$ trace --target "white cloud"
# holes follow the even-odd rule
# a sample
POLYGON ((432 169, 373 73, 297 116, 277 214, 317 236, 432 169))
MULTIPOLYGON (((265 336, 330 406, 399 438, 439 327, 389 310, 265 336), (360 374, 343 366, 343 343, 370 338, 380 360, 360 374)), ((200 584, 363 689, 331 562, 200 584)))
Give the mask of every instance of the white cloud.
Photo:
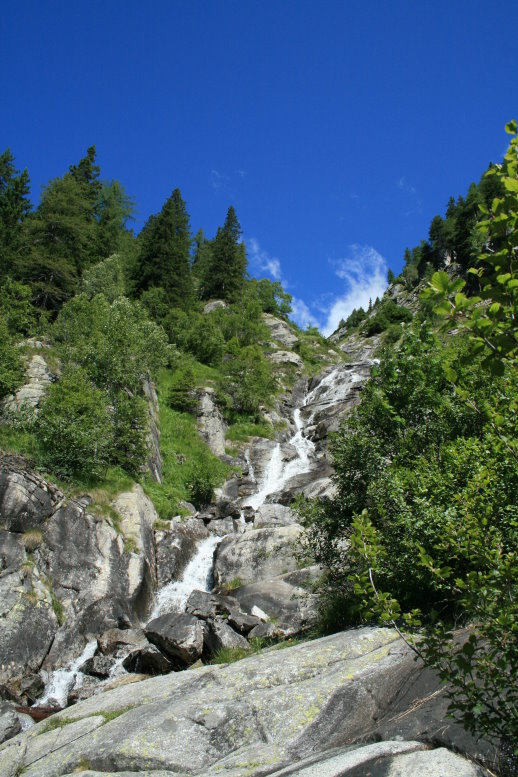
POLYGON ((286 285, 282 280, 282 274, 280 261, 278 258, 270 256, 268 252, 261 248, 256 238, 251 238, 245 241, 248 249, 249 258, 251 265, 255 266, 260 270, 268 273, 273 280, 282 282, 284 287, 286 285))
POLYGON ((396 183, 397 187, 403 191, 413 195, 417 194, 416 188, 408 183, 405 176, 402 176, 396 183))
POLYGON ((320 328, 320 323, 310 310, 306 303, 303 300, 293 297, 291 302, 292 310, 290 318, 294 320, 297 325, 304 329, 308 326, 320 328))
POLYGON ((352 310, 360 307, 367 308, 370 300, 374 301, 378 297, 382 297, 387 285, 387 263, 383 256, 371 246, 355 244, 349 247, 348 257, 337 261, 336 275, 345 282, 344 293, 335 298, 326 310, 327 318, 325 324, 321 325, 321 330, 326 337, 336 330, 341 319, 347 319, 352 310))

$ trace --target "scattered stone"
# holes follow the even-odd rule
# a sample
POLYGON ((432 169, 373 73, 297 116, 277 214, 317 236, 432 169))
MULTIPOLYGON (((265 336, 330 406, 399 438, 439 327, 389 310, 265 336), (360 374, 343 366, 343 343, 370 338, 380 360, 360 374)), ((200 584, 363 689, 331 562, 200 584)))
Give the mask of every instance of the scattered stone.
POLYGON ((249 650, 250 646, 246 638, 237 632, 221 618, 209 621, 207 629, 205 633, 204 646, 209 655, 214 655, 220 650, 226 648, 231 649, 240 648, 245 650, 249 650))
POLYGON ((95 656, 87 660, 80 668, 83 673, 100 679, 104 679, 108 678, 115 664, 115 660, 111 657, 98 655, 100 656, 95 656))
POLYGON ((146 644, 141 647, 133 651, 123 660, 122 665, 127 672, 149 675, 155 675, 166 674, 174 670, 174 665, 155 645, 146 644))
POLYGON ((179 666, 188 666, 201 657, 203 651, 204 635, 206 628, 204 622, 186 613, 174 613, 161 616, 148 623, 145 629, 145 633, 148 640, 160 649, 179 666))

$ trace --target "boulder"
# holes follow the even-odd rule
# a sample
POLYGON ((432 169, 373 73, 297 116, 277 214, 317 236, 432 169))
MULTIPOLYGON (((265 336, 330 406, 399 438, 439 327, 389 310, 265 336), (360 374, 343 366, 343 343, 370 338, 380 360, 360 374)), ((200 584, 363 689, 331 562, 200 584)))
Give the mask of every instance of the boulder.
POLYGON ((303 528, 298 524, 286 526, 259 529, 235 536, 226 536, 218 546, 215 555, 213 575, 215 586, 220 589, 232 581, 239 580, 242 585, 261 580, 265 580, 296 569, 295 547, 303 528))
MULTIPOLYGON (((286 636, 296 634, 306 630, 316 623, 318 617, 316 596, 311 592, 312 586, 321 574, 321 570, 317 566, 299 570, 264 581, 253 583, 236 589, 233 593, 241 608, 252 615, 254 608, 258 608, 274 623, 277 634, 286 636)), ((262 633, 261 629, 250 631, 250 637, 261 636, 271 636, 262 633)))
POLYGON ((291 351, 278 350, 268 354, 267 358, 275 365, 294 365, 298 368, 302 368, 304 365, 303 359, 296 353, 291 351))
POLYGON ((250 646, 246 638, 237 632, 224 620, 218 617, 208 623, 208 627, 205 633, 204 645, 206 653, 210 656, 217 654, 220 650, 225 648, 232 649, 241 648, 239 649, 249 650, 250 646))
POLYGON ((106 631, 99 637, 98 642, 99 648, 104 655, 115 655, 122 650, 142 644, 146 644, 146 639, 142 629, 120 629, 114 628, 106 631))
POLYGON ((212 312, 218 309, 227 307, 227 303, 222 300, 211 300, 205 304, 204 309, 204 313, 207 314, 212 312))
POLYGON ((291 347, 299 340, 292 331, 286 321, 285 321, 267 313, 263 313, 263 317, 264 323, 268 326, 271 335, 273 339, 285 346, 291 347))
POLYGON ((258 508, 253 519, 254 529, 277 527, 282 526, 286 526, 297 523, 297 517, 291 509, 283 504, 274 503, 272 504, 264 504, 258 508))
POLYGON ((13 737, 21 731, 22 727, 20 719, 15 710, 13 705, 4 702, 0 702, 0 744, 13 737))
MULTIPOLYGON (((320 777, 347 774, 351 777, 366 777, 371 767, 373 776, 396 777, 400 765, 404 775, 440 775, 446 764, 439 741, 422 743, 397 741, 369 744, 358 739, 383 718, 418 669, 411 652, 392 629, 361 628, 300 644, 284 650, 270 649, 232 664, 207 666, 124 685, 76 704, 71 721, 70 709, 56 714, 52 719, 62 727, 46 732, 44 722, 0 746, 0 774, 13 777, 23 771, 24 777, 69 777, 88 763, 94 774, 109 775, 196 775, 200 777, 258 777, 274 773, 320 777), (338 771, 334 756, 344 759, 356 750, 356 771, 338 771), (395 761, 391 758, 420 753, 433 755, 431 760, 395 761), (376 765, 376 756, 386 760, 376 765)), ((456 769, 454 777, 482 777, 471 762, 448 754, 456 769)), ((342 760, 345 769, 352 766, 351 761, 342 760)))
POLYGON ((127 672, 151 675, 155 675, 166 674, 174 670, 175 666, 155 645, 146 644, 134 650, 123 660, 122 665, 127 672))
POLYGON ((234 610, 239 611, 239 604, 237 600, 230 596, 225 596, 213 593, 195 590, 190 595, 187 601, 186 608, 186 612, 194 616, 203 620, 213 619, 217 616, 227 616, 234 610))
POLYGON ((204 622, 186 613, 175 613, 164 615, 154 619, 145 627, 145 633, 149 642, 155 645, 180 667, 188 666, 200 658, 203 652, 204 636, 206 629, 204 622))
POLYGON ((87 660, 81 667, 81 671, 85 674, 101 679, 105 679, 108 678, 116 663, 114 658, 108 656, 98 655, 87 660))

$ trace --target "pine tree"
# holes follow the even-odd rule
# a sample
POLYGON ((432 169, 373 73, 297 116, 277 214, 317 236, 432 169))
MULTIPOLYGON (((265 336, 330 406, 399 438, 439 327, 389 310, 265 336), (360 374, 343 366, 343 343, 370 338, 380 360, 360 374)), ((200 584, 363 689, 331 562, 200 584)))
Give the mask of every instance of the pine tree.
POLYGON ((241 230, 234 208, 230 206, 228 210, 224 226, 219 228, 212 244, 212 260, 204 272, 201 285, 204 299, 217 297, 230 301, 236 301, 243 289, 246 276, 247 259, 244 243, 240 242, 241 230))
POLYGON ((14 259, 21 249, 23 239, 21 226, 30 211, 31 205, 28 198, 29 190, 29 176, 26 169, 21 173, 15 168, 14 158, 9 149, 0 155, 0 274, 3 275, 10 271, 14 259))
POLYGON ((180 191, 177 187, 164 204, 160 213, 150 217, 142 232, 140 255, 137 264, 136 286, 138 290, 143 291, 153 287, 161 287, 166 292, 169 304, 174 307, 187 307, 194 296, 190 268, 190 253, 191 241, 189 219, 180 191))

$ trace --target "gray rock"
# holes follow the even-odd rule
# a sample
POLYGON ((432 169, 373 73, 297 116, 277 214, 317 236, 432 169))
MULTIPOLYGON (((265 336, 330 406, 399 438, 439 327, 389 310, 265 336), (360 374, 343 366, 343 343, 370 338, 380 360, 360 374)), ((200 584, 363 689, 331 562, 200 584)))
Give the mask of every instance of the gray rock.
MULTIPOLYGON (((275 634, 287 636, 303 632, 315 624, 318 618, 316 598, 311 591, 312 585, 322 572, 317 566, 293 572, 264 581, 254 583, 238 588, 233 592, 242 609, 251 614, 255 606, 262 611, 275 623, 275 634)), ((271 636, 271 633, 265 634, 264 629, 258 628, 250 632, 250 637, 261 636, 271 636)))
POLYGON ((154 619, 146 626, 145 633, 148 640, 162 651, 179 666, 188 666, 201 657, 203 651, 204 637, 206 628, 204 622, 186 613, 175 613, 164 615, 154 619))
POLYGON ((250 650, 250 645, 246 639, 221 618, 217 618, 208 622, 208 627, 205 634, 204 646, 206 652, 210 655, 214 655, 220 650, 226 648, 232 649, 239 648, 246 650, 250 650))
POLYGON ((267 357, 274 365, 294 365, 298 368, 302 368, 304 364, 303 360, 297 353, 289 351, 280 350, 269 353, 267 357))
POLYGON ((159 410, 158 398, 154 384, 147 378, 143 382, 143 391, 148 403, 148 432, 147 437, 148 449, 147 468, 156 482, 162 483, 162 466, 163 464, 160 449, 159 410))
POLYGON ((218 456, 225 456, 225 426, 221 414, 214 401, 215 391, 211 388, 207 387, 197 392, 198 404, 197 416, 198 422, 198 428, 201 435, 213 453, 218 456))
POLYGON ((249 634, 253 629, 261 624, 261 620, 255 616, 247 614, 238 609, 233 609, 228 616, 228 622, 232 627, 235 630, 245 635, 249 634))
POLYGON ((28 359, 25 370, 25 377, 26 381, 16 392, 14 396, 8 397, 5 401, 4 405, 8 413, 30 412, 37 413, 37 409, 49 385, 54 380, 54 376, 49 369, 47 364, 43 356, 39 354, 33 354, 28 359))
POLYGON ((302 531, 302 527, 296 523, 289 526, 259 529, 236 536, 226 536, 218 546, 215 554, 214 569, 214 581, 216 587, 222 587, 238 578, 243 585, 260 580, 265 580, 296 569, 298 564, 294 554, 294 549, 302 531))
POLYGON ((282 526, 286 526, 297 523, 297 518, 293 511, 287 506, 280 504, 264 504, 258 508, 253 519, 254 529, 266 528, 282 526))
POLYGON ((218 594, 195 590, 190 595, 187 601, 185 610, 188 613, 203 620, 213 619, 217 616, 227 616, 234 610, 239 611, 239 603, 235 598, 218 594))
POLYGON ((222 300, 211 300, 205 304, 204 309, 204 313, 207 314, 212 312, 218 309, 227 307, 227 303, 222 300))
POLYGON ((13 706, 4 702, 0 702, 0 744, 10 739, 20 732, 22 727, 21 722, 13 706))
POLYGON ((101 679, 106 679, 109 675, 115 664, 115 659, 111 657, 98 655, 87 660, 80 668, 83 673, 101 679))
POLYGON ((50 487, 47 482, 33 473, 18 468, 11 457, 0 458, 0 524, 8 531, 21 532, 40 527, 44 522, 57 508, 63 497, 62 493, 58 489, 50 487))
POLYGON ((444 749, 429 750, 420 742, 385 741, 361 747, 346 748, 306 759, 294 765, 273 773, 271 777, 289 777, 293 775, 300 777, 381 777, 466 777, 482 777, 488 774, 485 770, 459 756, 444 749))
POLYGON ((174 670, 175 666, 155 645, 146 644, 131 652, 121 663, 126 671, 134 673, 140 673, 152 675, 166 674, 174 670))
POLYGON ((108 630, 101 635, 98 640, 99 648, 104 655, 112 655, 116 654, 121 650, 139 645, 146 644, 146 639, 142 629, 118 629, 114 628, 108 630))
POLYGON ((263 320, 270 330, 272 338, 285 346, 291 347, 299 340, 285 321, 267 313, 263 313, 263 320))

